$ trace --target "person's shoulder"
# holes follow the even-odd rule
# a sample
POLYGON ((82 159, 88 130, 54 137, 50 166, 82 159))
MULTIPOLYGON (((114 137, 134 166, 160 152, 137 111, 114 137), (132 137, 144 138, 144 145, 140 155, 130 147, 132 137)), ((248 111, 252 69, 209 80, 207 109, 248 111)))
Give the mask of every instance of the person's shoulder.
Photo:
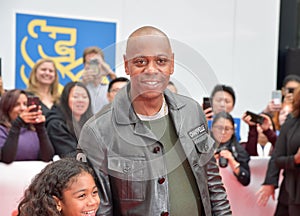
POLYGON ((90 118, 89 119, 85 124, 90 125, 95 123, 99 121, 103 121, 103 123, 105 122, 104 118, 106 118, 111 115, 111 110, 112 104, 111 103, 104 105, 101 109, 101 110, 96 113, 90 118))
POLYGON ((169 98, 172 99, 178 103, 197 103, 197 101, 190 97, 176 93, 172 93, 172 92, 166 89, 165 91, 165 95, 169 98))
POLYGON ((296 125, 294 124, 298 121, 300 121, 300 118, 299 117, 295 117, 291 116, 292 117, 287 118, 281 127, 281 129, 286 128, 288 128, 294 125, 296 125))
POLYGON ((53 124, 52 123, 60 121, 65 122, 65 118, 66 119, 61 110, 59 107, 56 107, 56 109, 50 110, 46 115, 46 127, 49 123, 53 124))
POLYGON ((3 133, 8 134, 8 128, 1 124, 0 125, 0 133, 3 133))

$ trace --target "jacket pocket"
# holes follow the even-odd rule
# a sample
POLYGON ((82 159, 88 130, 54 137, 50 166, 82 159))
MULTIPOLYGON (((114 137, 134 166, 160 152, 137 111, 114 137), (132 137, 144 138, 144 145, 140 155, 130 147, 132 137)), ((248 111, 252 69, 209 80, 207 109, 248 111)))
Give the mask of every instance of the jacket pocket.
POLYGON ((212 151, 214 151, 214 145, 215 141, 207 134, 202 134, 204 135, 194 138, 193 141, 194 143, 198 152, 203 153, 208 153, 212 151))
POLYGON ((109 174, 111 178, 111 187, 113 193, 117 193, 118 197, 122 200, 132 200, 141 201, 145 199, 145 179, 146 161, 144 157, 125 157, 127 158, 121 157, 113 157, 109 156, 108 159, 108 166, 109 174))
POLYGON ((196 138, 197 139, 193 139, 193 141, 200 156, 199 157, 198 165, 203 166, 207 164, 214 156, 215 147, 215 141, 207 134, 205 134, 201 136, 196 138))

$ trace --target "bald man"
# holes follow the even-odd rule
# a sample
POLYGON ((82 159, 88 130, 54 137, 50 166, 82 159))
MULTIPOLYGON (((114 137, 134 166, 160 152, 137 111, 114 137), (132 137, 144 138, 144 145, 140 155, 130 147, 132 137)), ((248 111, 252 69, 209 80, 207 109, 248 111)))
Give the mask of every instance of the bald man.
POLYGON ((96 172, 101 202, 97 215, 147 215, 151 216, 166 215, 231 215, 229 203, 219 173, 218 167, 214 158, 214 142, 208 133, 205 117, 199 104, 192 99, 175 94, 166 89, 171 75, 174 71, 174 55, 167 35, 155 27, 146 26, 138 29, 131 34, 128 39, 124 61, 126 74, 130 76, 130 83, 118 93, 111 104, 104 109, 86 124, 82 131, 79 142, 79 146, 96 172))

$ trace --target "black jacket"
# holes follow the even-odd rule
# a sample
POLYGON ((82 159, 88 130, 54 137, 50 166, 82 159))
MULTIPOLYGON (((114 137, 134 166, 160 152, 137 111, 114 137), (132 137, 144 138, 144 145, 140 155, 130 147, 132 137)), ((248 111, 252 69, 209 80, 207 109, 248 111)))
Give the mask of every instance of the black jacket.
POLYGON ((75 134, 71 132, 67 125, 66 120, 66 118, 59 107, 58 107, 54 110, 52 110, 47 113, 46 122, 46 127, 48 135, 53 145, 55 150, 55 154, 59 155, 62 159, 62 157, 70 156, 72 157, 76 155, 76 152, 78 140, 75 134))

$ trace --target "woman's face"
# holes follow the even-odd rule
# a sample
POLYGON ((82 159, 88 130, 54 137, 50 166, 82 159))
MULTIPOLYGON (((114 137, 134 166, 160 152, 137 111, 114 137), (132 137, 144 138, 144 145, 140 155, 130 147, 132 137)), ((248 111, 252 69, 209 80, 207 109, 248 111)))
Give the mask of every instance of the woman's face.
POLYGON ((15 120, 27 107, 27 97, 26 95, 22 93, 19 97, 15 105, 11 111, 9 113, 9 117, 11 121, 15 120))
POLYGON ((229 113, 233 110, 234 106, 233 99, 231 95, 227 92, 223 91, 219 91, 215 93, 212 99, 213 110, 214 114, 220 113, 220 112, 224 111, 229 113))
POLYGON ((82 115, 86 112, 89 106, 89 99, 87 91, 82 87, 78 86, 74 86, 71 90, 69 96, 69 101, 68 99, 69 104, 68 104, 70 109, 71 109, 73 115, 77 121, 79 120, 82 115))
POLYGON ((212 127, 212 131, 215 139, 218 143, 224 143, 230 140, 234 133, 234 125, 232 125, 231 121, 227 119, 221 117, 216 121, 212 127))
POLYGON ((36 79, 38 82, 39 83, 45 85, 52 85, 55 80, 56 73, 55 70, 54 64, 51 62, 44 62, 37 68, 36 75, 36 79))
POLYGON ((63 191, 63 199, 59 201, 56 197, 57 204, 60 208, 63 216, 95 216, 100 204, 100 200, 97 187, 93 178, 90 174, 86 172, 82 172, 82 173, 72 178, 77 178, 70 180, 71 184, 63 191))

